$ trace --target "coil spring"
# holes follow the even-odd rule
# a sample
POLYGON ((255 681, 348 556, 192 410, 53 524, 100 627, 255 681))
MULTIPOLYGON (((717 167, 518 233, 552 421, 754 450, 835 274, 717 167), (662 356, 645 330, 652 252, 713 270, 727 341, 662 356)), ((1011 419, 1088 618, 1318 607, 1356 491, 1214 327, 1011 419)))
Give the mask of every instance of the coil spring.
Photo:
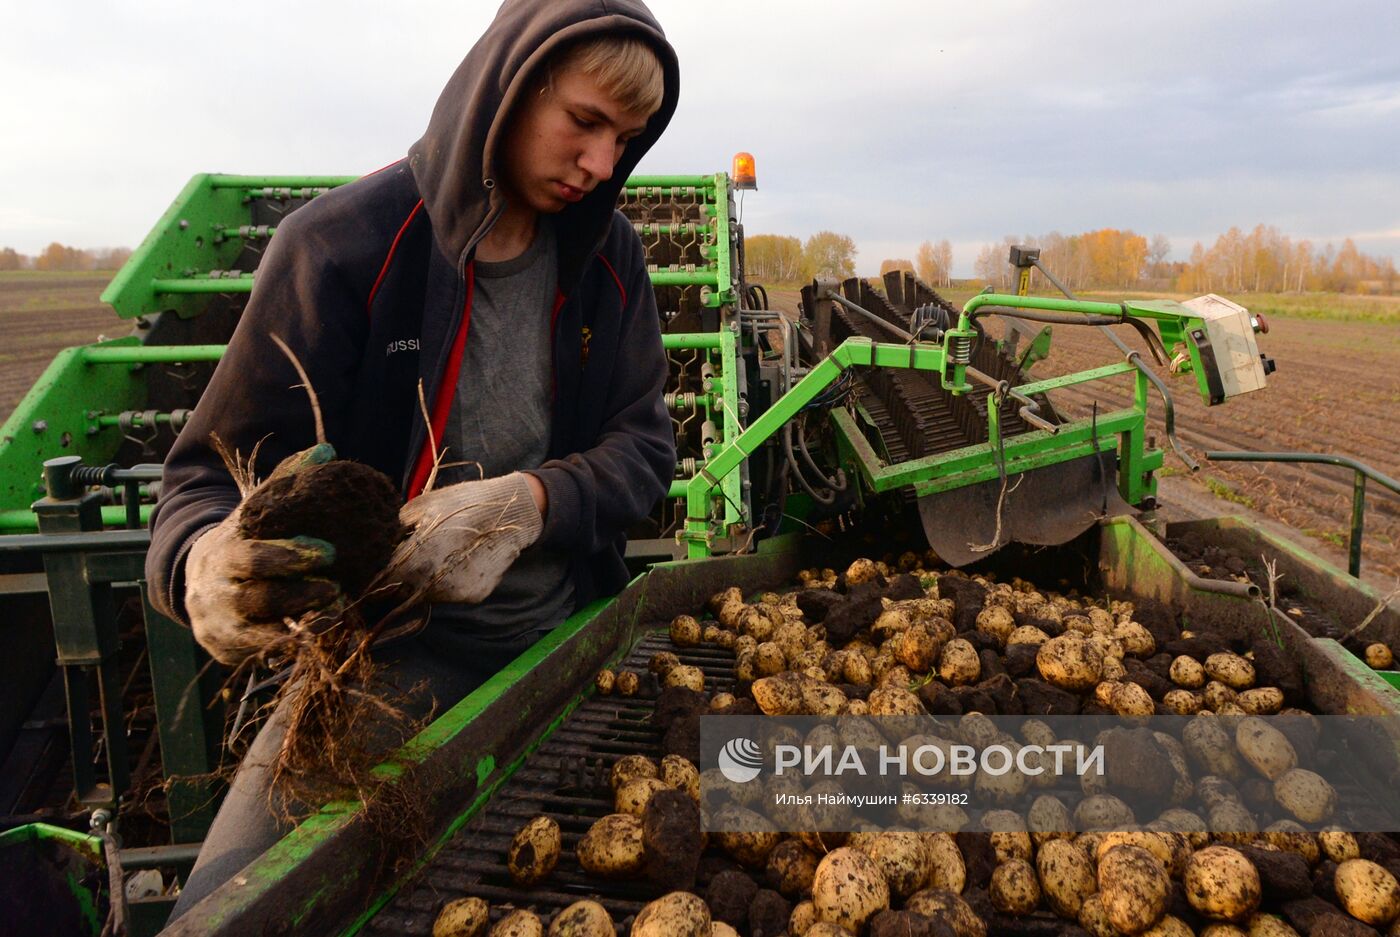
POLYGON ((70 471, 69 479, 72 484, 85 486, 92 485, 111 485, 111 473, 120 467, 115 464, 109 464, 104 466, 95 466, 81 465, 73 467, 70 471))
POLYGON ((971 363, 972 351, 974 336, 958 334, 951 337, 949 348, 949 357, 951 362, 956 365, 967 365, 971 363))

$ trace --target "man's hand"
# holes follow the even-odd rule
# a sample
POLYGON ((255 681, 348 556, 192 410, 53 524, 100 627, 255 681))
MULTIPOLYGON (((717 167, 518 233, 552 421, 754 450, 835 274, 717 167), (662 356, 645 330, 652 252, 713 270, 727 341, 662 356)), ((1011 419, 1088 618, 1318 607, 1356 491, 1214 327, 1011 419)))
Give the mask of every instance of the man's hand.
POLYGON ((399 545, 391 565, 392 574, 405 588, 427 602, 477 603, 489 596, 522 551, 536 541, 543 530, 543 487, 532 477, 518 471, 498 478, 454 484, 422 494, 401 508, 400 521, 413 532, 399 545), (536 494, 531 482, 540 488, 536 494))
MULTIPOLYGON (((330 566, 335 560, 334 547, 325 541, 307 537, 271 540, 250 540, 240 532, 241 508, 198 537, 188 552, 185 570, 185 605, 196 640, 219 662, 233 666, 287 634, 284 619, 297 618, 309 611, 328 609, 342 599, 338 583, 313 574, 330 566)), ((269 477, 273 479, 334 458, 334 450, 323 444, 286 458, 269 477)))

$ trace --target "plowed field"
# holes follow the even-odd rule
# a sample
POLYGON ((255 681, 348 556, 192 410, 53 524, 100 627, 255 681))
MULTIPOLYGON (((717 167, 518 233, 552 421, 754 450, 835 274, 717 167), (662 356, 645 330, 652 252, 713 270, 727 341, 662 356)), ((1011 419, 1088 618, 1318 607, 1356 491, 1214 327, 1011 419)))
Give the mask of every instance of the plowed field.
POLYGON ((25 271, 0 273, 0 413, 7 417, 61 348, 91 343, 103 336, 111 338, 129 334, 132 326, 99 301, 100 293, 112 276, 111 272, 88 273, 44 273, 25 271))

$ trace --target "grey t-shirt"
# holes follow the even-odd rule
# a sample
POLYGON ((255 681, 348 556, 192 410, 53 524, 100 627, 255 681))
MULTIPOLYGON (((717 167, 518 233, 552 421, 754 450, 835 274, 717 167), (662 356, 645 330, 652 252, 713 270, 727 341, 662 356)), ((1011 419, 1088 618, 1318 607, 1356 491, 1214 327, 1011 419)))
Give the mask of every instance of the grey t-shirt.
MULTIPOLYGON (((498 263, 475 262, 471 315, 454 406, 445 429, 446 463, 469 462, 439 470, 438 485, 498 476, 540 466, 547 456, 551 425, 553 386, 551 320, 557 280, 557 254, 554 230, 548 218, 541 218, 534 243, 519 257, 498 263)), ((493 641, 507 640, 541 628, 554 627, 572 611, 573 594, 568 555, 534 546, 524 551, 489 598, 476 605, 439 605, 433 611, 433 630, 493 641)))

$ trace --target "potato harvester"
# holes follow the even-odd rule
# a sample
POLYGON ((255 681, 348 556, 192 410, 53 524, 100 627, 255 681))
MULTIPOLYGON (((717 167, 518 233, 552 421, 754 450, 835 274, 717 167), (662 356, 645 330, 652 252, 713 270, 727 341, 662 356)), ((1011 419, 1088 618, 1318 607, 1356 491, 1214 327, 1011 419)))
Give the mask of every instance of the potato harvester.
MULTIPOLYGON (((1372 613, 1376 639, 1400 642, 1400 609, 1307 552, 1231 518, 1166 525, 1153 515, 1164 454, 1148 433, 1149 406, 1160 397, 1168 443, 1194 469, 1175 439, 1169 384, 1111 328, 1131 327, 1160 367, 1211 405, 1263 388, 1272 366, 1254 342, 1264 323, 1227 299, 1094 301, 1025 295, 983 292, 958 309, 908 272, 805 286, 798 315, 770 310, 766 289, 747 280, 735 189, 752 187, 752 160, 734 174, 631 177, 618 202, 644 244, 673 379, 665 392, 679 454, 668 497, 630 534, 628 556, 638 575, 621 595, 586 607, 436 721, 380 770, 413 788, 425 811, 410 848, 385 857, 354 804, 329 804, 178 924, 176 933, 427 933, 440 898, 453 889, 552 908, 597 893, 620 922, 647 900, 645 885, 603 884, 562 873, 529 895, 514 893, 498 866, 511 832, 533 812, 551 812, 564 825, 566 850, 605 802, 595 793, 598 774, 616 756, 655 742, 646 699, 602 700, 590 688, 599 667, 646 660, 658 625, 732 583, 748 592, 782 587, 800 567, 928 545, 949 565, 1007 571, 1111 594, 1165 600, 1199 627, 1243 634, 1269 627, 1303 665, 1319 712, 1400 712, 1397 691, 1338 644, 1271 612, 1257 584, 1200 577, 1165 546, 1182 536, 1240 554, 1274 556, 1297 601, 1341 630, 1372 613), (1085 371, 1042 377, 1054 327, 1101 328, 1113 361, 1085 371), (1134 404, 1068 420, 1055 407, 1057 389, 1130 379, 1134 404)), ((350 178, 198 175, 187 185, 103 295, 132 334, 62 351, 0 431, 0 585, 8 626, 0 635, 7 676, 0 698, 1 859, 11 871, 5 904, 48 932, 98 933, 113 904, 134 933, 154 933, 173 899, 131 887, 187 871, 222 791, 208 775, 225 756, 225 728, 241 703, 183 628, 155 613, 143 595, 144 520, 160 488, 159 462, 193 410, 253 285, 260 256, 283 216, 350 178)), ((725 651, 707 647, 687 653, 718 690, 731 680, 725 651)), ((1039 265, 1036 252, 1015 249, 1010 262, 1021 272, 1039 265)))

